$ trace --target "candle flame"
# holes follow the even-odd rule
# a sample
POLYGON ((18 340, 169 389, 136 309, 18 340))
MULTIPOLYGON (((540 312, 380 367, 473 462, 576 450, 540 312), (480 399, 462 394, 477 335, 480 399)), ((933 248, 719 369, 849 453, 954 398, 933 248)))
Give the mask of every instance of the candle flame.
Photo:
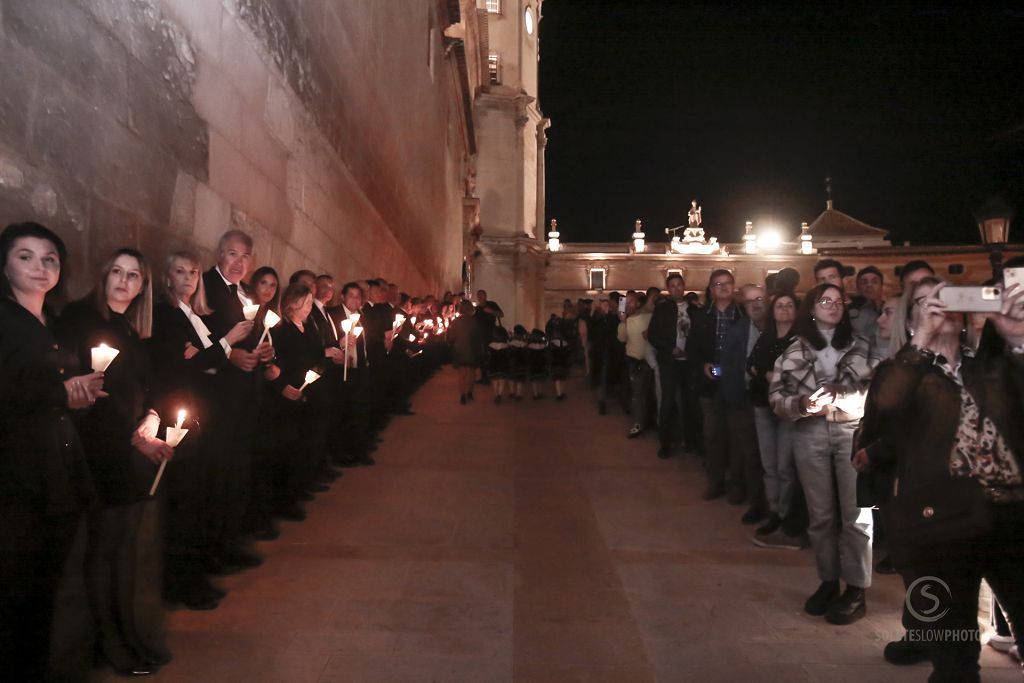
POLYGON ((187 414, 186 410, 180 409, 177 414, 177 421, 175 427, 177 429, 181 429, 184 422, 186 418, 187 414))

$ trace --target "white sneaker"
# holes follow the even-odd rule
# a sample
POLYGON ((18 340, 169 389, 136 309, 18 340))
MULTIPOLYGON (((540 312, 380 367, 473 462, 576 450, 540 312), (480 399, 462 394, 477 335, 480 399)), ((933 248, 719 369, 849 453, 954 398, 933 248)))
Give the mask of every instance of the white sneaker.
POLYGON ((1001 653, 1009 653, 1015 644, 1015 639, 1011 636, 1004 636, 994 633, 989 638, 987 642, 990 647, 1001 653))
POLYGON ((1018 662, 1022 662, 1018 648, 1018 647, 1015 643, 1009 650, 1008 654, 1015 660, 1018 662))

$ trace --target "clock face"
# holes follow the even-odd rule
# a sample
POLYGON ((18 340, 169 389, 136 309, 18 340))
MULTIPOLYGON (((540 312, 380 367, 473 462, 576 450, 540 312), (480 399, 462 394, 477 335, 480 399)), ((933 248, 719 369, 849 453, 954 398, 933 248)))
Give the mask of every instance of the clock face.
POLYGON ((534 34, 535 26, 535 21, 533 12, 532 7, 528 6, 525 10, 524 15, 524 21, 526 30, 528 34, 532 36, 534 34))

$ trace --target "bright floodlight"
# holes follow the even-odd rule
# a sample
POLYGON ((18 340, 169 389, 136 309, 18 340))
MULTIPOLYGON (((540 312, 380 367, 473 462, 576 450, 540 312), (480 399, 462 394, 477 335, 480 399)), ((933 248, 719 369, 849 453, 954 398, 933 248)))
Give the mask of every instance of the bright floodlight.
POLYGON ((771 228, 759 230, 757 238, 757 242, 759 250, 772 250, 778 248, 782 242, 782 238, 780 233, 777 229, 771 228))

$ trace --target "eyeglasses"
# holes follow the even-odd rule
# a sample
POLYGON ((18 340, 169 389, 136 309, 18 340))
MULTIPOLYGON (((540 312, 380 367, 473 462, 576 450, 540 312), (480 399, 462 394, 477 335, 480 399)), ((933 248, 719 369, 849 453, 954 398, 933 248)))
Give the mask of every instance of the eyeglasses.
POLYGON ((842 300, 837 300, 831 299, 826 297, 819 300, 815 303, 827 309, 831 309, 837 307, 843 307, 846 303, 842 300))
POLYGON ((753 298, 749 298, 744 300, 744 303, 748 303, 746 304, 757 302, 762 302, 765 300, 764 297, 757 297, 753 298))

